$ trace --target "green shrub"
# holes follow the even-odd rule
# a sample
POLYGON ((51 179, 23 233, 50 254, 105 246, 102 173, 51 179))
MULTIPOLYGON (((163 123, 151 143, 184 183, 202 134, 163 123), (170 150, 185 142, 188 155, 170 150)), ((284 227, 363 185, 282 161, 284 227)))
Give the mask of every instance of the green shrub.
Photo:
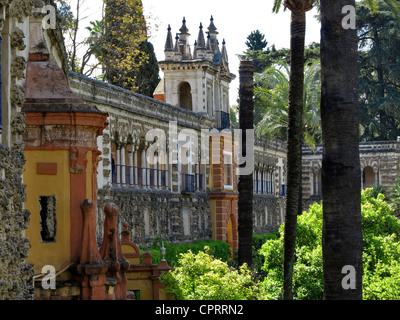
MULTIPOLYGON (((167 242, 164 242, 164 246, 166 250, 165 258, 167 261, 169 266, 176 267, 180 254, 190 251, 196 254, 200 251, 204 250, 205 247, 209 247, 209 251, 213 256, 226 262, 231 258, 231 250, 229 244, 223 241, 204 240, 186 244, 175 244, 167 242)), ((160 251, 162 246, 162 239, 156 238, 153 242, 152 246, 148 248, 150 253, 152 254, 152 262, 158 264, 161 260, 161 255, 160 251)), ((142 247, 142 251, 144 250, 142 247)))
MULTIPOLYGON (((364 244, 363 255, 363 298, 367 300, 376 299, 398 299, 400 295, 400 221, 394 216, 394 212, 390 204, 386 202, 383 193, 374 198, 374 191, 371 187, 362 192, 361 208, 364 244)), ((310 299, 315 300, 322 299, 323 283, 322 262, 322 204, 315 204, 310 206, 309 210, 298 217, 298 221, 293 279, 293 294, 295 299, 310 299)), ((261 285, 265 292, 266 298, 271 299, 281 299, 283 280, 283 236, 284 226, 282 225, 279 230, 280 238, 267 241, 262 247, 260 251, 265 260, 263 268, 267 275, 261 285)))
POLYGON ((253 280, 250 272, 245 264, 239 270, 229 267, 227 263, 213 257, 209 252, 209 248, 205 247, 205 251, 200 251, 196 254, 189 250, 187 253, 181 254, 176 267, 173 271, 166 273, 161 276, 161 282, 165 284, 168 292, 173 294, 176 300, 251 300, 260 298, 260 292, 258 286, 253 280))

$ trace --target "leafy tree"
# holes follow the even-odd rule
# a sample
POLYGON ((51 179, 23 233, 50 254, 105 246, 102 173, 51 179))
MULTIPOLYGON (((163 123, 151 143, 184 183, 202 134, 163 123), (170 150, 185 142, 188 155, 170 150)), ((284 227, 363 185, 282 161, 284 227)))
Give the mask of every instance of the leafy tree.
POLYGON ((376 11, 371 12, 365 2, 357 2, 357 22, 360 27, 358 32, 359 38, 359 64, 360 96, 361 122, 363 129, 362 140, 395 140, 400 134, 400 48, 400 28, 398 23, 394 17, 389 6, 384 1, 376 0, 376 11))
POLYGON ((166 285, 168 292, 173 294, 175 300, 254 300, 262 297, 257 284, 252 279, 251 273, 245 264, 241 266, 239 270, 230 268, 227 263, 214 258, 208 253, 206 247, 206 251, 201 251, 195 254, 190 251, 182 255, 178 262, 178 266, 171 272, 163 274, 160 278, 162 283, 166 285))
MULTIPOLYGON (((276 49, 275 45, 270 46, 272 47, 268 47, 264 50, 260 50, 254 51, 249 50, 238 56, 243 60, 253 60, 254 69, 255 73, 261 73, 267 68, 273 67, 276 63, 277 64, 284 62, 290 65, 290 49, 284 48, 280 49, 276 49)), ((304 61, 308 61, 311 63, 316 60, 320 58, 320 47, 319 43, 314 42, 305 47, 304 56, 304 61)))
MULTIPOLYGON (((394 212, 389 203, 385 201, 382 193, 374 198, 374 190, 370 188, 362 191, 361 198, 361 215, 364 238, 363 243, 363 300, 380 299, 391 300, 399 298, 400 286, 400 221, 394 216, 394 212)), ((298 218, 294 270, 293 289, 294 299, 305 300, 318 300, 323 299, 323 269, 322 248, 323 204, 314 204, 298 218)), ((280 238, 267 240, 259 252, 264 256, 264 271, 268 274, 260 285, 264 290, 268 299, 282 299, 283 275, 282 271, 283 241, 284 226, 280 226, 280 238)))
POLYGON ((142 2, 139 0, 105 0, 104 29, 104 39, 102 47, 102 55, 100 59, 103 66, 106 80, 115 85, 128 89, 136 89, 135 82, 137 75, 136 70, 143 64, 147 62, 148 56, 142 53, 140 49, 141 44, 147 39, 146 28, 146 23, 143 14, 142 2))
MULTIPOLYGON (((256 133, 271 138, 283 140, 287 140, 288 110, 289 82, 289 76, 290 72, 289 67, 285 62, 279 65, 266 69, 263 73, 255 75, 255 81, 257 85, 255 89, 255 105, 256 113, 259 111, 261 119, 256 125, 256 133)), ((303 138, 306 144, 313 148, 317 143, 321 143, 320 104, 320 61, 316 59, 313 63, 304 65, 304 75, 305 73, 303 107, 303 129, 302 127, 303 138)))
POLYGON ((54 0, 55 3, 57 7, 57 16, 58 14, 57 20, 58 24, 62 31, 64 31, 72 27, 74 17, 71 8, 70 4, 65 0, 54 0))
POLYGON ((252 31, 250 35, 247 38, 246 44, 248 48, 249 51, 257 51, 262 50, 266 47, 267 47, 268 42, 265 39, 265 35, 263 34, 258 30, 254 31, 252 31))
POLYGON ((137 92, 146 96, 153 97, 154 90, 155 90, 160 80, 159 73, 159 69, 157 60, 152 43, 147 40, 142 42, 140 46, 140 55, 148 56, 147 62, 141 64, 137 72, 135 80, 135 85, 137 88, 137 92))

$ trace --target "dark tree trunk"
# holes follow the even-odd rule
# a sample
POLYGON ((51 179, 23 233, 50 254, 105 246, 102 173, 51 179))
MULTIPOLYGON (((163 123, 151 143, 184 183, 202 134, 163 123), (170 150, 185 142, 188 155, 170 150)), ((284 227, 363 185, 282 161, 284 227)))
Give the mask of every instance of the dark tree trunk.
POLYGON ((302 125, 303 103, 304 77, 304 54, 305 32, 306 14, 304 8, 291 8, 291 41, 290 76, 289 103, 288 118, 289 118, 288 131, 287 158, 287 188, 285 216, 284 239, 283 272, 283 299, 288 300, 293 299, 292 286, 296 236, 297 221, 297 217, 299 210, 301 181, 302 175, 302 156, 301 152, 302 140, 302 125))
POLYGON ((359 130, 360 114, 358 104, 357 52, 357 30, 342 28, 342 8, 347 5, 355 6, 355 0, 321 0, 321 14, 322 18, 321 33, 321 60, 322 82, 321 111, 323 144, 322 177, 323 209, 323 265, 324 299, 362 299, 362 247, 363 249, 361 218, 361 176, 359 156, 359 130), (345 265, 355 269, 354 283, 355 289, 348 288, 343 282, 345 276, 347 284, 352 279, 352 273, 343 273, 345 265))
MULTIPOLYGON (((252 173, 248 175, 239 175, 238 190, 239 194, 238 201, 238 236, 239 240, 238 249, 238 262, 239 266, 246 262, 248 266, 252 266, 252 246, 253 224, 253 175, 252 173)), ((254 129, 254 105, 253 68, 253 61, 241 61, 239 70, 240 80, 239 96, 240 100, 239 107, 239 126, 242 131, 242 152, 247 152, 246 141, 246 129, 254 129)), ((239 165, 244 167, 247 164, 239 165)))

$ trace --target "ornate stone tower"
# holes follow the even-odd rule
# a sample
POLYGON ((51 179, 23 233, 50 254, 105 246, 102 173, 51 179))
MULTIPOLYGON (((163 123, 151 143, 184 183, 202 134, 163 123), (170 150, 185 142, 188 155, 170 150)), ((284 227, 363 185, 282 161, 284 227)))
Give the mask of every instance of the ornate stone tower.
POLYGON ((223 40, 221 49, 217 37, 218 33, 214 23, 213 17, 211 17, 208 31, 204 32, 202 23, 200 25, 197 39, 194 43, 193 50, 189 43, 189 30, 186 24, 186 19, 183 17, 182 26, 176 35, 175 42, 169 25, 165 47, 165 60, 158 63, 164 74, 164 77, 155 92, 154 97, 159 100, 198 113, 207 114, 216 121, 216 128, 221 129, 229 127, 229 87, 230 83, 236 76, 229 72, 228 59, 225 42, 223 40))

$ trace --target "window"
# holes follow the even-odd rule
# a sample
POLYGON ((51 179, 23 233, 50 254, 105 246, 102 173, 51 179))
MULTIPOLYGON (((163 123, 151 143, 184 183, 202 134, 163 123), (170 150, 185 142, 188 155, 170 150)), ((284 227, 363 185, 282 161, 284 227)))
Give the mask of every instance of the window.
POLYGON ((182 83, 181 83, 179 88, 180 100, 180 107, 188 110, 192 110, 192 100, 191 87, 189 83, 188 82, 184 82, 182 83))
POLYGON ((42 242, 55 242, 56 240, 56 197, 54 196, 39 196, 40 220, 40 233, 42 242))
POLYGON ((224 171, 224 188, 227 189, 233 189, 233 174, 232 157, 232 153, 230 152, 223 151, 224 171))

